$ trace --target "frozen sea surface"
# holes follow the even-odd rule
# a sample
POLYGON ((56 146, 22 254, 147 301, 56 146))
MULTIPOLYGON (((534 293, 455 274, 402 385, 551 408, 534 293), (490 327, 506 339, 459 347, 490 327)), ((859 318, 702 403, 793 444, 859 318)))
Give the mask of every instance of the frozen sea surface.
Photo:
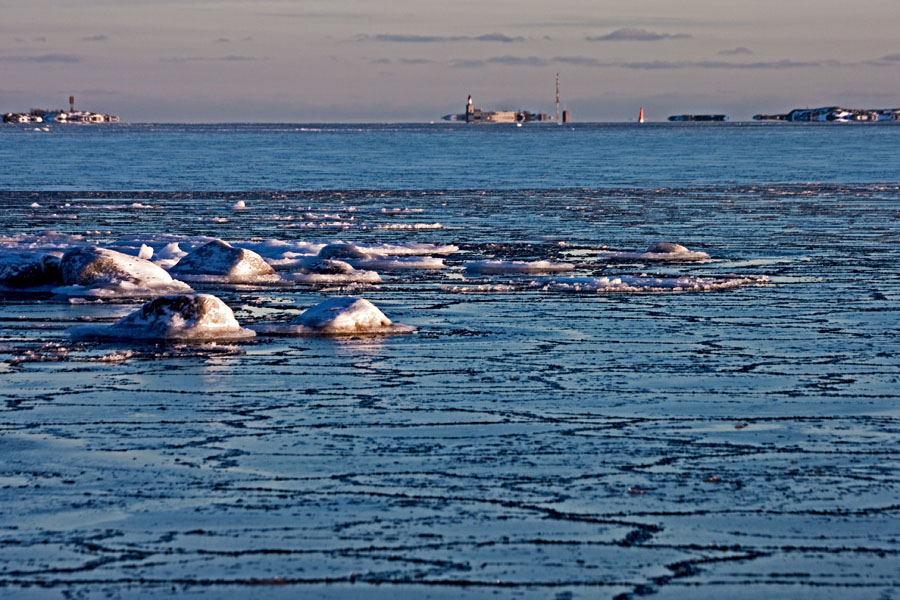
POLYGON ((289 598, 637 598, 897 598, 900 559, 900 186, 896 183, 729 183, 516 188, 484 187, 294 191, 151 191, 57 190, 47 183, 0 193, 3 253, 94 244, 137 255, 145 244, 157 254, 174 241, 185 252, 215 237, 254 251, 286 268, 337 241, 380 258, 380 283, 191 284, 197 291, 222 297, 242 324, 287 321, 330 296, 366 297, 395 321, 416 327, 414 334, 340 339, 265 337, 230 343, 171 344, 73 341, 66 329, 112 322, 139 306, 135 299, 88 299, 6 291, 0 305, 0 595, 18 598, 222 596, 289 598), (562 291, 553 280, 640 277, 748 278, 749 284, 717 291, 562 291), (639 255, 656 241, 674 242, 711 257, 701 262, 646 260, 639 255), (572 271, 467 270, 465 265, 481 261, 570 263, 572 271))

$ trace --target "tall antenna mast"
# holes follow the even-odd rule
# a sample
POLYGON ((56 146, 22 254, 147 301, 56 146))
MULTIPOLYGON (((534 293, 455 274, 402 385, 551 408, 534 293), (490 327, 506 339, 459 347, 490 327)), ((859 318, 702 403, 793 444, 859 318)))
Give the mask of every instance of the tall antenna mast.
POLYGON ((559 83, 559 74, 557 71, 556 76, 556 120, 557 124, 561 124, 560 117, 560 106, 559 83))

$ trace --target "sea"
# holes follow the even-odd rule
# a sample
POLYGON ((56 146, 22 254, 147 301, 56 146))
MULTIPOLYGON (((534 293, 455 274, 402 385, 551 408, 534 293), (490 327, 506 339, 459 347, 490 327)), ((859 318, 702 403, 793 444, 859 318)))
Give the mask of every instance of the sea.
POLYGON ((278 281, 194 280, 191 288, 221 298, 242 326, 287 322, 335 296, 365 298, 411 334, 258 335, 244 340, 161 340, 84 337, 78 329, 108 327, 142 307, 148 293, 73 293, 70 288, 0 288, 0 597, 31 599, 62 598, 640 598, 900 599, 900 126, 895 124, 653 123, 467 126, 463 124, 129 124, 0 126, 0 264, 97 245, 171 268, 176 259, 215 239, 256 252, 275 267, 278 281), (330 252, 369 278, 303 279, 302 267, 330 252))

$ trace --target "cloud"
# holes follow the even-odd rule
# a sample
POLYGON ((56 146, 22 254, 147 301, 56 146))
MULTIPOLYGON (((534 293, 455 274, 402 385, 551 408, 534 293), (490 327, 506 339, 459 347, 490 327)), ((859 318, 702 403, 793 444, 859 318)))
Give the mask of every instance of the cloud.
POLYGON ((456 59, 451 61, 450 66, 453 68, 480 68, 486 66, 488 63, 484 60, 460 59, 456 59))
POLYGON ((193 62, 249 62, 263 60, 265 60, 257 57, 236 55, 227 55, 219 57, 203 57, 199 56, 185 57, 173 57, 160 59, 160 62, 174 64, 193 62))
POLYGON ((476 36, 442 36, 426 35, 404 34, 378 34, 374 36, 362 35, 356 37, 357 41, 365 41, 371 39, 378 42, 401 43, 439 43, 469 41, 486 42, 512 43, 525 41, 525 38, 520 36, 510 36, 500 33, 495 32, 476 36))
POLYGON ((0 57, 0 60, 9 62, 48 64, 69 64, 81 62, 82 58, 76 55, 66 54, 53 53, 44 55, 28 56, 14 56, 0 57))
POLYGON ((738 47, 731 49, 725 49, 718 52, 719 55, 727 56, 748 55, 752 55, 755 53, 748 48, 744 47, 738 47))
POLYGON ((752 70, 778 70, 821 67, 822 66, 841 66, 841 63, 834 61, 809 61, 805 62, 788 60, 745 63, 727 61, 660 61, 611 63, 603 66, 611 66, 634 70, 667 70, 688 69, 692 68, 703 69, 752 70))
MULTIPOLYGON (((401 58, 396 61, 401 64, 412 65, 421 65, 434 63, 435 61, 423 58, 401 58)), ((385 65, 394 63, 390 58, 376 58, 369 60, 369 64, 385 65)))
POLYGON ((602 36, 589 36, 584 39, 588 41, 639 41, 643 42, 658 41, 669 39, 691 39, 693 35, 684 33, 672 34, 652 32, 645 29, 635 28, 622 28, 602 36))
POLYGON ((521 42, 525 40, 525 38, 520 36, 512 37, 497 32, 477 36, 470 39, 474 41, 497 42, 506 43, 521 42))
POLYGON ((883 57, 879 60, 891 62, 896 62, 900 61, 900 54, 891 54, 883 57))
POLYGON ((214 40, 212 41, 215 43, 230 43, 231 41, 229 38, 221 37, 214 40))
POLYGON ((561 57, 555 57, 552 59, 553 63, 577 66, 600 67, 609 66, 609 63, 604 63, 595 58, 582 56, 563 56, 561 57))
POLYGON ((806 69, 830 66, 830 67, 853 66, 849 64, 829 60, 817 61, 795 61, 791 60, 769 61, 761 61, 745 63, 730 61, 604 61, 588 56, 558 56, 550 58, 542 58, 534 56, 520 57, 506 55, 474 60, 468 59, 452 59, 449 64, 454 68, 481 68, 493 65, 499 65, 521 67, 544 67, 552 65, 565 65, 595 68, 618 68, 632 70, 679 70, 684 69, 773 70, 806 69))
POLYGON ((104 34, 98 34, 100 35, 86 36, 81 38, 82 41, 89 42, 103 42, 108 41, 109 37, 104 34))
POLYGON ((533 56, 527 57, 519 57, 506 55, 477 60, 459 59, 451 61, 450 65, 454 68, 479 68, 490 65, 495 65, 537 67, 549 66, 553 61, 533 56))
POLYGON ((296 12, 286 12, 261 12, 255 13, 259 16, 281 18, 291 18, 309 20, 309 19, 340 20, 367 20, 380 15, 371 13, 361 12, 338 12, 318 11, 296 12))

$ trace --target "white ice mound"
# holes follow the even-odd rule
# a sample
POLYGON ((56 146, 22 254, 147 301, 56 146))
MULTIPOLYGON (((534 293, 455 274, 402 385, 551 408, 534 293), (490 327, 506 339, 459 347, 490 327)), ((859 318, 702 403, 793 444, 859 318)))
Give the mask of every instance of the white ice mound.
POLYGON ((562 272, 574 270, 574 265, 567 263, 553 262, 545 260, 533 261, 514 261, 487 260, 483 261, 474 261, 465 263, 465 267, 468 272, 483 274, 528 273, 555 272, 562 272))
POLYGON ((318 252, 318 257, 322 259, 366 259, 371 257, 371 255, 355 244, 338 242, 326 245, 318 252))
POLYGON ((415 331, 413 327, 394 323, 372 303, 362 298, 346 297, 335 297, 322 302, 306 311, 287 324, 260 324, 253 327, 258 333, 274 335, 346 335, 408 333, 415 331))
POLYGON ((60 259, 57 254, 34 252, 33 253, 3 252, 0 256, 0 288, 23 289, 58 285, 60 280, 60 259))
POLYGON ((691 252, 686 247, 676 243, 670 242, 652 242, 646 252, 649 253, 686 253, 691 252))
POLYGON ((166 269, 170 269, 182 258, 188 254, 188 253, 180 249, 178 242, 172 242, 167 244, 161 249, 154 254, 153 262, 158 265, 166 269))
POLYGON ((238 248, 220 240, 214 240, 200 247, 183 257, 169 271, 187 281, 212 281, 232 283, 251 283, 277 281, 279 280, 273 269, 258 253, 242 248, 238 248))
POLYGON ((165 270, 149 261, 108 249, 96 247, 83 247, 70 250, 64 254, 60 262, 60 269, 63 286, 53 289, 55 293, 69 295, 110 296, 150 296, 193 291, 188 285, 174 279, 165 270))
POLYGON ((704 252, 692 251, 682 245, 671 242, 652 242, 645 252, 606 252, 599 254, 610 259, 655 261, 664 262, 691 262, 704 261, 710 258, 709 254, 704 252))
POLYGON ((235 318, 232 310, 221 300, 215 296, 207 294, 190 294, 158 297, 142 305, 140 309, 124 317, 112 325, 82 327, 71 329, 69 333, 78 338, 92 337, 99 338, 163 340, 210 340, 250 338, 256 336, 254 331, 241 327, 235 318))

